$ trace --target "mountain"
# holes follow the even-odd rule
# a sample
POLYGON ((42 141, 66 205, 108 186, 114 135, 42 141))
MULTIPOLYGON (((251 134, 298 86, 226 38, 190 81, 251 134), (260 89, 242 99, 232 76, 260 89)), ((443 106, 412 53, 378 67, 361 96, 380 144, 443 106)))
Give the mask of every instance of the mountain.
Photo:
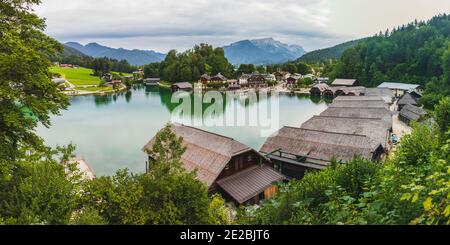
POLYGON ((328 48, 313 51, 305 54, 298 59, 298 61, 309 62, 314 62, 326 60, 331 59, 339 59, 342 55, 344 51, 355 46, 359 43, 365 39, 358 39, 360 40, 355 40, 347 42, 328 48))
POLYGON ((87 55, 77 49, 71 47, 64 44, 63 43, 64 50, 62 54, 64 56, 76 56, 80 57, 87 56, 87 55))
POLYGON ((284 63, 291 60, 294 60, 303 55, 305 51, 301 46, 285 44, 271 38, 264 38, 266 39, 244 40, 236 42, 224 47, 225 55, 231 64, 253 64, 257 65, 268 64, 277 64, 284 63))
POLYGON ((120 60, 127 60, 130 64, 135 65, 143 65, 164 60, 166 54, 159 53, 154 51, 140 50, 136 49, 130 50, 124 49, 122 48, 116 49, 101 45, 97 43, 91 43, 84 45, 74 42, 69 42, 64 45, 74 49, 75 49, 87 55, 95 57, 106 57, 115 59, 120 60))

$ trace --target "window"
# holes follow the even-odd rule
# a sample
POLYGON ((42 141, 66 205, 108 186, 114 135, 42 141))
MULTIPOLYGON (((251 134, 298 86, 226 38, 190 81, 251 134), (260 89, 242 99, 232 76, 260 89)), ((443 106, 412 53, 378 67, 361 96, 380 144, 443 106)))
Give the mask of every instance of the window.
POLYGON ((248 162, 251 162, 253 159, 252 155, 249 155, 247 159, 248 162))

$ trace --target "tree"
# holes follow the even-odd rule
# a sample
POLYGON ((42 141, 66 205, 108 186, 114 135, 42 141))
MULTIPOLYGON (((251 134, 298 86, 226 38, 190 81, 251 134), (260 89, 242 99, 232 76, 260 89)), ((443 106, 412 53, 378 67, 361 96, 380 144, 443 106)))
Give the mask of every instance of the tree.
POLYGON ((80 174, 74 164, 68 161, 72 155, 74 148, 70 146, 66 148, 59 148, 55 150, 41 151, 35 151, 28 147, 19 149, 20 156, 16 161, 12 162, 5 159, 0 159, 0 200, 0 217, 2 217, 10 224, 47 224, 51 225, 68 224, 74 212, 78 209, 80 185, 81 183, 80 174))
POLYGON ((31 12, 31 7, 35 4, 40 4, 39 0, 20 0, 16 1, 2 1, 0 8, 0 85, 0 158, 12 160, 19 154, 18 149, 21 145, 28 145, 34 148, 43 148, 42 140, 37 136, 33 130, 39 122, 48 127, 50 123, 49 114, 58 114, 61 109, 67 108, 68 100, 66 96, 59 92, 57 85, 51 81, 49 69, 50 64, 49 57, 62 49, 61 45, 55 40, 47 36, 43 32, 45 25, 44 20, 31 12))

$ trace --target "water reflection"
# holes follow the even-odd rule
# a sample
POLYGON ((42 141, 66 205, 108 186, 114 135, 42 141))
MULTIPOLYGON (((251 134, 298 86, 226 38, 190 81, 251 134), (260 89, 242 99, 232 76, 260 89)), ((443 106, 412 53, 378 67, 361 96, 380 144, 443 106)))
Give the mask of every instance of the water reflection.
MULTIPOLYGON (((172 103, 172 91, 155 87, 134 86, 130 91, 115 95, 72 97, 69 109, 63 112, 62 116, 53 116, 51 129, 40 126, 37 130, 49 146, 66 145, 72 142, 77 145, 77 155, 83 155, 98 175, 109 175, 114 173, 119 169, 127 168, 135 172, 145 171, 145 164, 146 156, 141 150, 144 144, 157 133, 159 129, 172 119, 172 115, 175 109, 182 102, 172 103)), ((235 139, 258 150, 267 138, 261 136, 261 131, 267 129, 266 120, 257 120, 257 126, 246 124, 242 126, 216 126, 211 123, 220 120, 224 121, 229 117, 228 113, 239 110, 247 113, 238 119, 255 120, 249 116, 250 111, 266 107, 265 102, 270 105, 271 97, 257 96, 256 102, 244 96, 228 97, 224 93, 219 93, 221 101, 213 96, 205 99, 203 94, 188 93, 191 105, 200 102, 202 106, 199 115, 190 109, 194 119, 201 119, 204 124, 199 128, 230 137, 235 139), (215 113, 209 113, 209 109, 215 113)), ((279 115, 274 116, 268 113, 268 119, 276 119, 279 123, 279 127, 286 126, 297 127, 314 115, 321 113, 327 107, 325 101, 298 95, 279 95, 279 115)))

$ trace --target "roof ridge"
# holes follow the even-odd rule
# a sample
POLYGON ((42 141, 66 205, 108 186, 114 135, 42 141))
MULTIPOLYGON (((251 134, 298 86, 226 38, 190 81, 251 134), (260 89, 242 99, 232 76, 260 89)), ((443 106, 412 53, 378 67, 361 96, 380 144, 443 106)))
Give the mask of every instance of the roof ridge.
POLYGON ((363 118, 359 117, 341 116, 335 116, 319 115, 314 115, 313 118, 322 118, 320 117, 329 118, 336 118, 351 119, 368 120, 380 120, 380 121, 384 119, 381 118, 376 118, 378 117, 370 118, 372 117, 363 118))
POLYGON ((187 125, 180 123, 172 123, 172 124, 181 126, 189 128, 203 132, 213 135, 218 136, 220 137, 229 139, 239 143, 241 143, 237 141, 233 138, 226 136, 215 133, 208 131, 202 129, 187 125))
POLYGON ((332 132, 321 130, 309 129, 303 128, 299 128, 287 126, 284 127, 295 129, 301 129, 301 130, 317 132, 333 134, 343 135, 354 136, 360 136, 366 138, 370 138, 365 135, 355 134, 344 133, 336 132, 332 132))
MULTIPOLYGON (((321 142, 310 140, 306 140, 302 139, 302 141, 310 142, 315 143, 327 145, 331 146, 344 147, 360 149, 368 149, 372 151, 373 150, 371 146, 370 147, 370 142, 367 142, 369 146, 369 148, 361 147, 357 146, 353 146, 340 144, 336 144, 321 142)), ((369 141, 371 141, 368 137, 364 137, 369 141)), ((284 138, 288 138, 290 137, 279 136, 284 138)), ((289 138, 291 139, 298 140, 294 138, 293 138, 289 138)), ((381 145, 380 143, 379 145, 381 145)), ((309 154, 308 155, 309 157, 309 154)))

